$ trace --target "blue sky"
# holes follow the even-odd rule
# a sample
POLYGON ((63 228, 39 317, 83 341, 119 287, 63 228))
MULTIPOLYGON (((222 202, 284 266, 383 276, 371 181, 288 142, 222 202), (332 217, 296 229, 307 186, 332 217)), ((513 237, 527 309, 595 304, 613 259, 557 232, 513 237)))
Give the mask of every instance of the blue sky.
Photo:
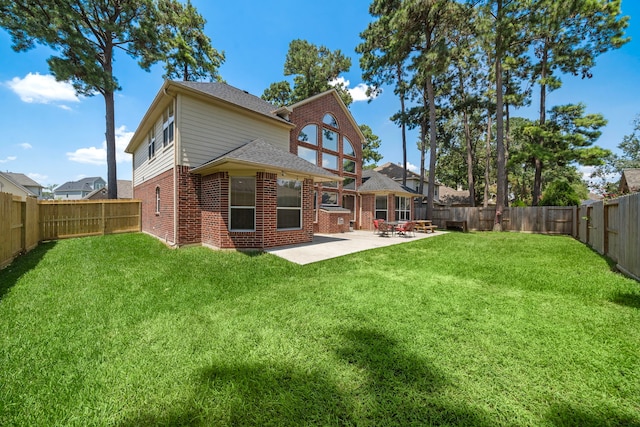
MULTIPOLYGON (((0 140, 0 170, 24 173, 45 186, 92 176, 107 178, 104 144, 104 102, 101 96, 77 98, 68 87, 53 80, 45 62, 52 52, 42 46, 24 53, 12 52, 9 34, 0 29, 0 123, 3 130, 0 140)), ((342 76, 356 92, 362 82, 358 56, 353 49, 360 42, 359 33, 369 24, 368 0, 305 2, 286 0, 271 1, 239 0, 231 1, 191 0, 207 21, 206 30, 216 48, 225 52, 226 61, 219 71, 226 82, 258 96, 273 82, 283 80, 283 66, 289 42, 298 38, 342 52, 353 59, 351 70, 342 76)), ((591 79, 583 80, 578 77, 565 77, 562 88, 549 95, 548 106, 581 102, 587 104, 587 113, 602 113, 609 122, 597 144, 615 151, 623 136, 631 132, 633 118, 640 113, 640 25, 640 1, 622 0, 623 13, 632 17, 627 33, 633 40, 622 48, 599 57, 591 79)), ((156 65, 148 74, 127 56, 118 51, 114 69, 123 90, 116 94, 116 131, 120 152, 124 147, 162 84, 162 68, 156 65)), ((399 109, 399 102, 390 89, 371 102, 355 101, 350 108, 357 122, 368 124, 382 141, 383 162, 402 163, 401 131, 388 119, 399 109)), ((118 179, 131 179, 131 157, 122 152, 118 156, 118 179)), ((408 140, 408 162, 413 170, 419 165, 419 153, 415 146, 418 135, 411 133, 408 140)), ((534 106, 512 114, 534 118, 538 114, 534 106)))

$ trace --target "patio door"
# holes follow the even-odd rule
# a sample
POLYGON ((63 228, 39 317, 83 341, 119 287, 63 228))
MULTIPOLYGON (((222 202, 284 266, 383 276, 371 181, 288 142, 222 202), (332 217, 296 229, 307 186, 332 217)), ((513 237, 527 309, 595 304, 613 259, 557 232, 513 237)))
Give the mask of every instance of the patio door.
POLYGON ((356 219, 356 200, 355 195, 343 195, 342 200, 342 207, 351 211, 351 215, 350 217, 351 221, 355 221, 356 219))

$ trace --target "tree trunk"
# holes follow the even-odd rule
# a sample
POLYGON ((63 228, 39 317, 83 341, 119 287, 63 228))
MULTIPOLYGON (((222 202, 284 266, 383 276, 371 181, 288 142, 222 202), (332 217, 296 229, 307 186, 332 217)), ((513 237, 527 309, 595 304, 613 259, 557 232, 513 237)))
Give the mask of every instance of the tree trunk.
POLYGON ((484 192, 483 207, 487 208, 490 197, 490 175, 491 153, 491 144, 492 114, 489 108, 487 111, 487 122, 486 145, 486 153, 485 166, 484 179, 485 183, 484 188, 484 192))
MULTIPOLYGON (((541 62, 540 91, 540 97, 539 112, 540 116, 539 123, 540 127, 544 127, 546 120, 546 81, 548 58, 547 42, 545 41, 541 62)), ((541 159, 538 157, 534 157, 534 165, 535 169, 534 176, 534 184, 532 198, 532 202, 533 206, 537 206, 541 198, 542 182, 542 169, 543 165, 541 159)), ((544 141, 542 137, 537 141, 540 147, 544 147, 544 141)))
POLYGON ((433 84, 432 76, 428 74, 426 84, 427 94, 429 106, 430 154, 427 205, 427 219, 431 220, 433 217, 433 212, 435 192, 435 174, 437 154, 436 127, 436 117, 435 94, 433 84))
MULTIPOLYGON (((474 156, 468 116, 467 106, 463 106, 463 121, 467 155, 467 179, 470 196, 471 207, 475 207, 475 181, 473 171, 473 160, 474 156)), ((464 99, 465 95, 464 84, 464 80, 462 76, 462 73, 459 69, 460 91, 460 96, 464 99)))
MULTIPOLYGON (((116 158, 115 129, 115 113, 114 90, 107 86, 103 92, 106 114, 105 112, 106 128, 105 134, 107 157, 107 197, 110 199, 117 199, 117 181, 116 158)), ((113 48, 110 43, 105 49, 104 67, 109 76, 112 76, 112 68, 113 48)))
POLYGON ((496 209, 494 224, 494 231, 502 231, 502 214, 504 209, 506 172, 504 138, 504 116, 502 65, 501 63, 503 55, 502 38, 500 27, 504 18, 502 11, 502 0, 497 0, 497 15, 496 46, 495 68, 496 90, 496 137, 497 159, 497 186, 496 209))
POLYGON ((406 135, 405 112, 405 96, 404 85, 402 77, 402 66, 398 63, 397 69, 397 73, 398 85, 400 88, 401 117, 401 131, 403 154, 403 170, 402 185, 406 186, 407 174, 407 150, 406 135))

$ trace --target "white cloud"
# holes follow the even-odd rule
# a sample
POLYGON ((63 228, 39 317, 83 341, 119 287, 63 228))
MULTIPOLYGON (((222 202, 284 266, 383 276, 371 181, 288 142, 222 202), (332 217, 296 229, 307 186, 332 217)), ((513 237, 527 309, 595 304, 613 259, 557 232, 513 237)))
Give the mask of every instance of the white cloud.
POLYGON ((411 164, 413 163, 407 162, 406 167, 406 169, 412 172, 420 174, 419 173, 420 168, 418 166, 411 164))
MULTIPOLYGON (((69 160, 77 162, 98 165, 106 165, 106 141, 103 141, 101 147, 94 147, 80 148, 73 152, 67 152, 66 154, 69 160)), ((116 142, 116 161, 119 163, 131 161, 131 156, 125 153, 124 151, 134 133, 134 132, 127 131, 125 126, 121 126, 115 130, 116 142)))
POLYGON ((49 176, 36 173, 28 173, 27 176, 37 182, 42 185, 47 182, 49 176))
POLYGON ((354 102, 363 101, 367 101, 371 99, 375 99, 377 95, 375 94, 371 96, 367 96, 367 90, 369 86, 363 83, 358 84, 355 88, 349 88, 350 82, 343 77, 339 77, 329 82, 330 86, 342 86, 347 89, 351 96, 354 102))
POLYGON ((15 156, 9 156, 4 159, 0 159, 0 163, 5 163, 16 160, 18 158, 15 156))
POLYGON ((18 145, 20 146, 20 147, 26 150, 33 148, 31 144, 27 143, 22 143, 18 145))
MULTIPOLYGON (((51 75, 41 75, 38 73, 29 73, 23 78, 15 77, 6 83, 12 91, 18 95, 23 102, 32 103, 40 103, 44 104, 55 103, 60 101, 75 102, 80 101, 72 85, 67 82, 59 82, 51 75)), ((70 109, 66 106, 61 106, 61 108, 70 109)))

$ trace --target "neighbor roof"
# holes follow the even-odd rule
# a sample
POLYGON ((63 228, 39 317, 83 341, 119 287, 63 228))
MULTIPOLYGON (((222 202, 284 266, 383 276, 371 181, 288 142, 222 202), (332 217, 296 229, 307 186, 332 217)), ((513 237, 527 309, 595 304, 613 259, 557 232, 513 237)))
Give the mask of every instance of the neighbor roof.
POLYGON ((96 180, 103 179, 99 177, 89 177, 76 181, 69 181, 56 188, 54 191, 56 192, 65 191, 89 191, 89 192, 94 190, 93 185, 96 180))
POLYGON ((20 173, 5 172, 4 175, 9 177, 15 182, 25 187, 36 187, 45 188, 35 181, 24 174, 20 173))
POLYGON ((621 184, 626 181, 627 186, 630 192, 640 192, 640 168, 631 168, 623 170, 622 175, 621 184))
POLYGON ((361 193, 384 193, 407 194, 413 196, 420 194, 400 184, 387 176, 375 170, 362 170, 362 176, 363 184, 357 189, 361 193))
MULTIPOLYGON (((133 185, 131 180, 117 180, 117 199, 133 199, 133 185)), ((106 195, 108 188, 106 185, 105 187, 94 190, 85 196, 83 197, 86 199, 100 199, 100 197, 96 197, 96 194, 102 192, 106 195)))
MULTIPOLYGON (((388 162, 384 164, 373 169, 395 180, 402 180, 404 168, 402 166, 395 164, 391 162, 388 162)), ((407 177, 409 178, 420 179, 420 175, 417 174, 407 169, 407 177)))
POLYGON ((298 175, 313 177, 315 181, 338 181, 343 179, 289 152, 279 148, 269 143, 262 139, 256 139, 208 162, 191 170, 193 173, 204 174, 202 175, 213 173, 224 168, 228 168, 230 163, 242 168, 253 169, 263 169, 271 171, 288 173, 298 175))

